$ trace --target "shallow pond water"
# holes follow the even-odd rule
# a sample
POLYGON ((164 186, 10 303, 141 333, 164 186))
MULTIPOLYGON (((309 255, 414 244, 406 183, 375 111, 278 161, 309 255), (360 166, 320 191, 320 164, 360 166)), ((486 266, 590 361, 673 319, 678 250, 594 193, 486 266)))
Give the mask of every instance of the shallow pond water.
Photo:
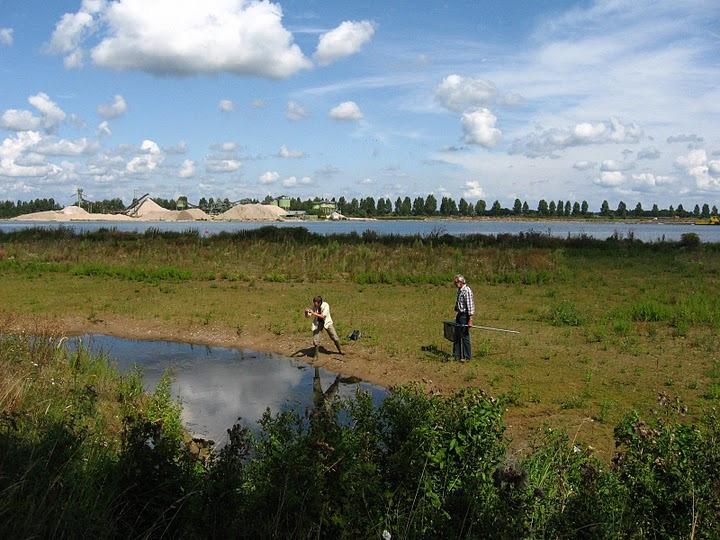
POLYGON ((213 440, 222 445, 226 437, 226 431, 240 416, 246 425, 253 427, 268 407, 274 412, 293 408, 303 413, 313 407, 313 385, 319 383, 325 392, 336 382, 337 395, 345 397, 353 396, 358 388, 369 392, 376 403, 381 402, 387 392, 383 388, 348 378, 338 378, 338 374, 279 355, 248 350, 205 346, 178 342, 129 340, 100 334, 92 334, 74 338, 70 344, 74 349, 80 341, 83 347, 92 351, 105 353, 121 372, 127 372, 137 365, 142 369, 145 388, 152 391, 165 370, 171 369, 173 374, 172 393, 182 402, 184 423, 190 432, 213 440))

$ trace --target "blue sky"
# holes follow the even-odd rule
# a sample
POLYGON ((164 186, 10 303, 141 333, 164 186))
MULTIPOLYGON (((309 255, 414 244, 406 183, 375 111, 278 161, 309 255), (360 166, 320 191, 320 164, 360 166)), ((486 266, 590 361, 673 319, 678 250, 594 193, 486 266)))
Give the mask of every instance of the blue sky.
POLYGON ((534 206, 540 198, 600 201, 686 206, 720 201, 720 3, 714 1, 480 2, 354 2, 195 0, 0 0, 0 200, 53 197, 65 204, 78 186, 93 200, 118 196, 128 202, 136 192, 165 197, 263 197, 267 194, 301 196, 390 197, 428 195, 512 203, 516 196, 534 206))

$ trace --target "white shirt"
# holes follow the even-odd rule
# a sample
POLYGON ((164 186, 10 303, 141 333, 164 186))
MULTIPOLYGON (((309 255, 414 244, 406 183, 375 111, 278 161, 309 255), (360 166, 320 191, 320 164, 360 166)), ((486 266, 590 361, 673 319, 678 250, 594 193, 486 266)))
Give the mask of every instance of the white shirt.
POLYGON ((324 325, 322 320, 317 317, 313 317, 312 324, 312 330, 315 331, 319 328, 321 329, 333 325, 333 322, 330 313, 330 308, 328 303, 323 301, 321 305, 319 310, 320 314, 324 317, 324 325))

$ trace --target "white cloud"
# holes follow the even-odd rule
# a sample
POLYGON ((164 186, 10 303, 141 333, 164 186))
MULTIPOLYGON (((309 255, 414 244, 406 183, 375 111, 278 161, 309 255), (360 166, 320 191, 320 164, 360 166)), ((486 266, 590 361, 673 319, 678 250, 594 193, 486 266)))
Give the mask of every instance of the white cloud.
POLYGON ((279 178, 279 173, 275 171, 267 171, 262 174, 258 176, 258 179, 261 184, 271 184, 276 182, 279 178))
POLYGON ((35 130, 39 128, 42 122, 40 118, 33 115, 31 111, 25 110, 7 109, 0 118, 0 127, 10 130, 17 131, 24 131, 35 130))
POLYGON ((261 99, 256 99, 251 102, 251 107, 256 109, 263 108, 266 106, 265 101, 261 99))
POLYGON ((342 23, 336 28, 320 36, 317 48, 314 56, 320 65, 327 65, 337 60, 354 54, 360 51, 363 46, 371 40, 375 32, 375 23, 365 20, 360 22, 350 21, 346 21, 342 23))
POLYGON ((208 159, 206 162, 206 171, 210 173, 228 173, 235 172, 241 168, 242 162, 235 159, 208 159))
POLYGON ((304 107, 294 101, 289 101, 287 104, 285 115, 287 119, 294 121, 298 121, 307 118, 308 114, 304 107))
POLYGON ((64 57, 63 62, 64 66, 68 69, 78 69, 83 67, 84 56, 84 52, 78 49, 68 54, 64 57))
POLYGON ((42 125, 46 130, 51 131, 55 129, 61 122, 65 120, 66 116, 65 112, 55 103, 50 99, 48 95, 42 92, 40 92, 36 95, 28 97, 28 102, 36 108, 42 114, 42 125))
POLYGON ((481 186, 479 181, 473 181, 466 181, 465 184, 466 189, 463 193, 463 197, 468 198, 481 198, 485 196, 485 192, 481 186))
POLYGON ((669 136, 667 139, 667 143, 697 143, 699 144, 704 142, 704 138, 693 133, 691 134, 681 134, 673 136, 669 136))
POLYGON ((311 63, 293 41, 293 36, 282 24, 283 11, 279 5, 267 1, 247 0, 205 0, 201 2, 166 0, 117 0, 110 3, 97 3, 99 13, 96 19, 85 4, 76 14, 65 14, 58 23, 51 42, 51 50, 64 54, 79 49, 85 39, 94 31, 101 35, 100 42, 92 49, 91 56, 95 65, 118 70, 139 70, 155 74, 186 75, 227 72, 236 74, 276 78, 286 78, 303 69, 311 67, 311 63))
POLYGON ((617 187, 621 185, 625 181, 625 177, 623 173, 619 171, 602 171, 600 177, 595 180, 595 184, 599 185, 603 187, 617 187))
POLYGON ((596 163, 597 162, 584 160, 585 161, 580 161, 576 162, 573 164, 573 168, 583 171, 586 170, 596 167, 596 163))
POLYGON ((312 185, 312 180, 309 176, 305 176, 299 179, 295 176, 292 176, 285 179, 282 183, 283 187, 288 188, 293 188, 303 186, 312 185))
POLYGON ((96 153, 99 148, 99 144, 86 138, 82 138, 75 140, 49 138, 45 138, 36 145, 33 150, 38 153, 43 155, 62 156, 71 156, 88 155, 96 153))
POLYGON ((370 178, 366 178, 362 180, 361 179, 360 184, 365 185, 371 185, 375 184, 375 180, 374 180, 370 178))
POLYGON ((40 160, 34 160, 32 165, 23 165, 23 157, 42 140, 42 136, 39 132, 33 131, 24 131, 16 134, 16 136, 6 138, 0 146, 0 176, 17 177, 45 177, 59 172, 60 168, 54 164, 44 163, 40 160))
POLYGON ((97 107, 97 111, 100 116, 106 119, 112 119, 123 115, 127 110, 127 105, 122 95, 115 95, 114 98, 113 103, 109 104, 102 104, 97 107))
POLYGON ((363 119, 363 115, 357 104, 353 101, 347 101, 341 103, 329 111, 329 116, 335 120, 344 121, 357 121, 363 119))
POLYGON ((653 146, 651 146, 638 151, 637 160, 641 160, 645 159, 650 160, 655 160, 660 158, 661 154, 659 150, 653 146))
POLYGON ((513 154, 522 153, 530 158, 543 157, 556 157, 556 153, 569 147, 611 143, 622 144, 636 143, 643 137, 643 131, 636 123, 624 124, 616 118, 611 118, 609 122, 591 123, 585 122, 576 124, 568 128, 552 128, 527 135, 514 141, 509 152, 513 154))
POLYGON ((153 172, 163 163, 165 156, 158 145, 153 140, 143 140, 140 150, 141 154, 134 157, 126 164, 126 171, 131 174, 147 174, 153 172))
POLYGON ((228 153, 235 152, 239 147, 239 143, 232 141, 227 141, 222 143, 214 145, 212 148, 221 152, 228 153))
POLYGON ((436 100, 449 110, 459 112, 470 108, 474 108, 489 104, 494 100, 498 93, 494 84, 490 81, 477 78, 465 77, 455 74, 446 77, 438 86, 435 91, 435 96, 436 100))
POLYGON ((230 100, 224 99, 219 101, 218 105, 218 109, 222 112, 228 113, 234 111, 234 103, 230 100))
POLYGON ((290 150, 284 145, 282 145, 278 153, 278 157, 285 158, 301 158, 305 156, 304 152, 296 150, 290 150))
POLYGON ((720 188, 720 160, 708 160, 706 152, 703 148, 690 151, 687 155, 678 157, 675 162, 677 166, 686 172, 687 174, 695 179, 696 185, 700 190, 714 190, 720 188))
POLYGON ((624 171, 633 167, 632 163, 623 162, 610 159, 612 160, 603 160, 600 167, 600 171, 609 172, 624 171))
POLYGON ((471 144, 477 144, 488 148, 495 146, 501 137, 502 133, 499 129, 495 128, 497 118, 493 115, 491 111, 485 108, 480 108, 463 113, 461 120, 464 134, 464 142, 471 144))
POLYGON ((14 31, 12 28, 8 28, 2 27, 4 28, 0 28, 0 45, 11 46, 13 43, 13 35, 14 31))
POLYGON ((195 176, 195 161, 188 159, 184 160, 180 169, 177 175, 182 178, 191 178, 195 176))
POLYGON ((672 176, 656 175, 653 173, 645 172, 647 173, 633 174, 631 178, 634 184, 638 189, 651 188, 666 185, 673 183, 675 180, 672 176))

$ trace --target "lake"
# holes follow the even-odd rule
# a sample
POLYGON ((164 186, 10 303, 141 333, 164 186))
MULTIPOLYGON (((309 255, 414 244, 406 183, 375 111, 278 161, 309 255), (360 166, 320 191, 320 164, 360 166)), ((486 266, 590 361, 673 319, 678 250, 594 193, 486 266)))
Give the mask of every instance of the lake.
POLYGON ((424 236, 438 232, 454 235, 481 234, 514 234, 533 231, 559 237, 586 235, 594 238, 605 239, 616 233, 624 237, 631 234, 644 241, 679 240, 683 233, 692 232, 698 234, 703 242, 720 242, 720 226, 701 226, 690 223, 654 223, 573 221, 515 221, 493 220, 434 220, 376 220, 342 221, 228 222, 215 221, 209 222, 150 222, 146 221, 130 222, 23 222, 0 220, 0 231, 7 232, 35 227, 57 228, 66 227, 78 232, 95 231, 101 228, 113 228, 119 231, 140 232, 153 228, 165 231, 185 231, 193 228, 203 235, 209 236, 220 233, 255 229, 270 225, 278 227, 304 227, 313 232, 321 234, 345 234, 353 232, 360 233, 369 230, 382 235, 419 235, 424 236))
MULTIPOLYGON (((225 442, 227 430, 241 417, 244 424, 254 426, 268 407, 273 413, 291 408, 304 414, 313 408, 313 383, 319 381, 324 392, 336 381, 337 374, 279 355, 248 350, 205 346, 178 342, 133 340, 98 334, 89 334, 71 340, 70 345, 74 350, 80 340, 86 349, 106 354, 121 372, 127 372, 136 365, 142 368, 144 387, 151 392, 164 372, 170 368, 173 375, 172 392, 183 405, 182 418, 190 433, 214 440, 221 446, 225 442)), ((352 397, 358 389, 369 392, 377 404, 386 396, 386 389, 362 382, 343 382, 339 380, 337 386, 337 396, 352 397)))

